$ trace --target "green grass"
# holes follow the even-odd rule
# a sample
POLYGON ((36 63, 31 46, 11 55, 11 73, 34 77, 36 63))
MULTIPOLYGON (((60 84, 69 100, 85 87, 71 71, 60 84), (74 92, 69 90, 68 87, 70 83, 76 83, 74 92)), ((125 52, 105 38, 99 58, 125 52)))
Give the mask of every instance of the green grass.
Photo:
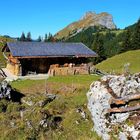
POLYGON ((129 51, 115 56, 111 58, 109 58, 106 60, 96 65, 96 69, 97 68, 104 71, 108 72, 123 73, 124 71, 124 64, 129 63, 130 63, 130 72, 133 73, 140 72, 140 50, 136 50, 132 51, 129 51))
POLYGON ((44 93, 45 87, 45 82, 47 87, 47 88, 51 89, 49 93, 57 94, 58 97, 52 102, 48 104, 43 107, 35 106, 31 107, 24 104, 19 104, 10 102, 8 105, 4 100, 1 104, 1 106, 6 105, 7 107, 7 113, 0 113, 0 123, 2 123, 0 130, 0 133, 4 135, 0 138, 6 139, 10 139, 20 140, 28 138, 35 138, 41 140, 72 140, 70 139, 77 140, 100 140, 96 133, 91 131, 92 127, 93 127, 93 123, 91 119, 90 113, 87 108, 87 99, 86 94, 89 89, 90 84, 94 81, 98 80, 101 77, 93 75, 78 75, 74 76, 62 76, 50 77, 47 81, 43 80, 20 80, 12 82, 11 86, 27 96, 23 97, 25 99, 29 98, 36 102, 36 103, 44 98, 42 93, 44 93), (41 118, 41 110, 46 110, 55 116, 62 116, 62 121, 59 128, 55 130, 52 130, 45 132, 41 130, 35 134, 35 131, 28 129, 25 120, 31 120, 36 128, 41 118), (88 120, 84 120, 76 110, 80 107, 86 112, 88 120), (19 116, 19 108, 23 107, 29 111, 24 113, 24 120, 21 120, 19 116), (16 125, 14 128, 10 128, 9 124, 11 120, 11 116, 16 125), (76 90, 72 90, 73 87, 76 90), (79 124, 75 123, 79 121, 79 124))
POLYGON ((45 80, 20 80, 14 81, 11 83, 12 87, 23 93, 36 93, 40 92, 42 93, 44 92, 46 87, 50 86, 51 83, 51 88, 55 88, 54 87, 59 89, 60 88, 64 86, 65 88, 65 85, 70 86, 76 85, 77 86, 84 86, 88 88, 92 81, 95 81, 99 79, 100 78, 99 76, 87 75, 77 75, 73 76, 62 76, 50 77, 49 79, 45 80))
POLYGON ((6 43, 6 42, 10 42, 14 40, 11 39, 6 37, 0 36, 0 67, 2 67, 6 65, 6 61, 4 57, 3 56, 2 52, 1 51, 4 46, 6 43))
POLYGON ((33 88, 40 85, 43 86, 44 83, 44 85, 43 89, 45 86, 45 80, 17 80, 15 81, 14 81, 11 83, 12 87, 20 91, 27 89, 33 88))
MULTIPOLYGON (((126 30, 114 30, 109 32, 116 34, 116 36, 119 35, 119 34, 124 32, 126 30)), ((107 33, 107 31, 100 31, 99 33, 103 34, 104 35, 108 34, 107 33)), ((93 33, 93 35, 95 34, 97 33, 93 33)))
POLYGON ((92 76, 94 75, 75 75, 71 76, 61 76, 51 77, 47 80, 50 82, 54 82, 65 83, 66 84, 67 83, 68 84, 73 83, 76 84, 74 83, 84 84, 88 84, 92 82, 93 81, 95 81, 99 79, 99 76, 94 76, 96 75, 92 76))

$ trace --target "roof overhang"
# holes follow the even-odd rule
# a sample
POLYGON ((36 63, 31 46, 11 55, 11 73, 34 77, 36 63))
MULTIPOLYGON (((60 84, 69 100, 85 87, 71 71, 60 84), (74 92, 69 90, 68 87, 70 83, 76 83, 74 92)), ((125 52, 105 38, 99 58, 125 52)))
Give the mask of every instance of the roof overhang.
POLYGON ((70 58, 91 58, 98 57, 98 55, 94 56, 96 55, 92 56, 94 55, 87 55, 89 56, 84 55, 70 56, 66 55, 68 56, 62 56, 64 55, 58 56, 55 55, 51 56, 21 56, 23 57, 19 56, 12 56, 18 59, 29 59, 42 58, 67 58, 65 57, 70 58))

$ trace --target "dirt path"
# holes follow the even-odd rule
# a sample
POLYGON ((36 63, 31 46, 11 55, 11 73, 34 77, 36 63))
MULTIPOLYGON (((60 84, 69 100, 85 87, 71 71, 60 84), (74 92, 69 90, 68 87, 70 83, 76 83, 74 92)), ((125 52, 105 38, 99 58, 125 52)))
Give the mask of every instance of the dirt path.
POLYGON ((41 74, 33 75, 21 76, 17 76, 13 75, 10 71, 5 68, 1 69, 5 72, 6 76, 7 76, 5 80, 8 81, 13 81, 19 79, 23 79, 24 80, 25 79, 38 80, 44 79, 48 79, 49 75, 48 77, 48 74, 41 74))

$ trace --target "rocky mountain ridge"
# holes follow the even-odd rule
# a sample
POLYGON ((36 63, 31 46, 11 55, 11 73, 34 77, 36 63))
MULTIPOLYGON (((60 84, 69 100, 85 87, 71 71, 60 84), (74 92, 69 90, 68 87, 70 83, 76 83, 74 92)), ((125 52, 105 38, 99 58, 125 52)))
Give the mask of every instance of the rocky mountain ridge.
POLYGON ((112 15, 106 12, 101 13, 97 14, 94 12, 90 12, 92 11, 88 12, 78 21, 74 22, 70 24, 66 27, 60 31, 55 35, 55 38, 60 39, 65 38, 69 36, 72 36, 80 32, 85 29, 90 28, 88 27, 100 26, 110 29, 116 29, 116 25, 114 24, 112 15))

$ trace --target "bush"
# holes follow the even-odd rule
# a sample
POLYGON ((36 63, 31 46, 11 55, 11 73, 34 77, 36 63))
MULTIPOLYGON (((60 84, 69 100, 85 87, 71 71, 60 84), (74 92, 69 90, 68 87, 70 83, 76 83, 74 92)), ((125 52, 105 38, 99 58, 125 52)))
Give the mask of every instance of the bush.
POLYGON ((7 100, 4 99, 0 101, 0 113, 5 112, 7 108, 7 100))

